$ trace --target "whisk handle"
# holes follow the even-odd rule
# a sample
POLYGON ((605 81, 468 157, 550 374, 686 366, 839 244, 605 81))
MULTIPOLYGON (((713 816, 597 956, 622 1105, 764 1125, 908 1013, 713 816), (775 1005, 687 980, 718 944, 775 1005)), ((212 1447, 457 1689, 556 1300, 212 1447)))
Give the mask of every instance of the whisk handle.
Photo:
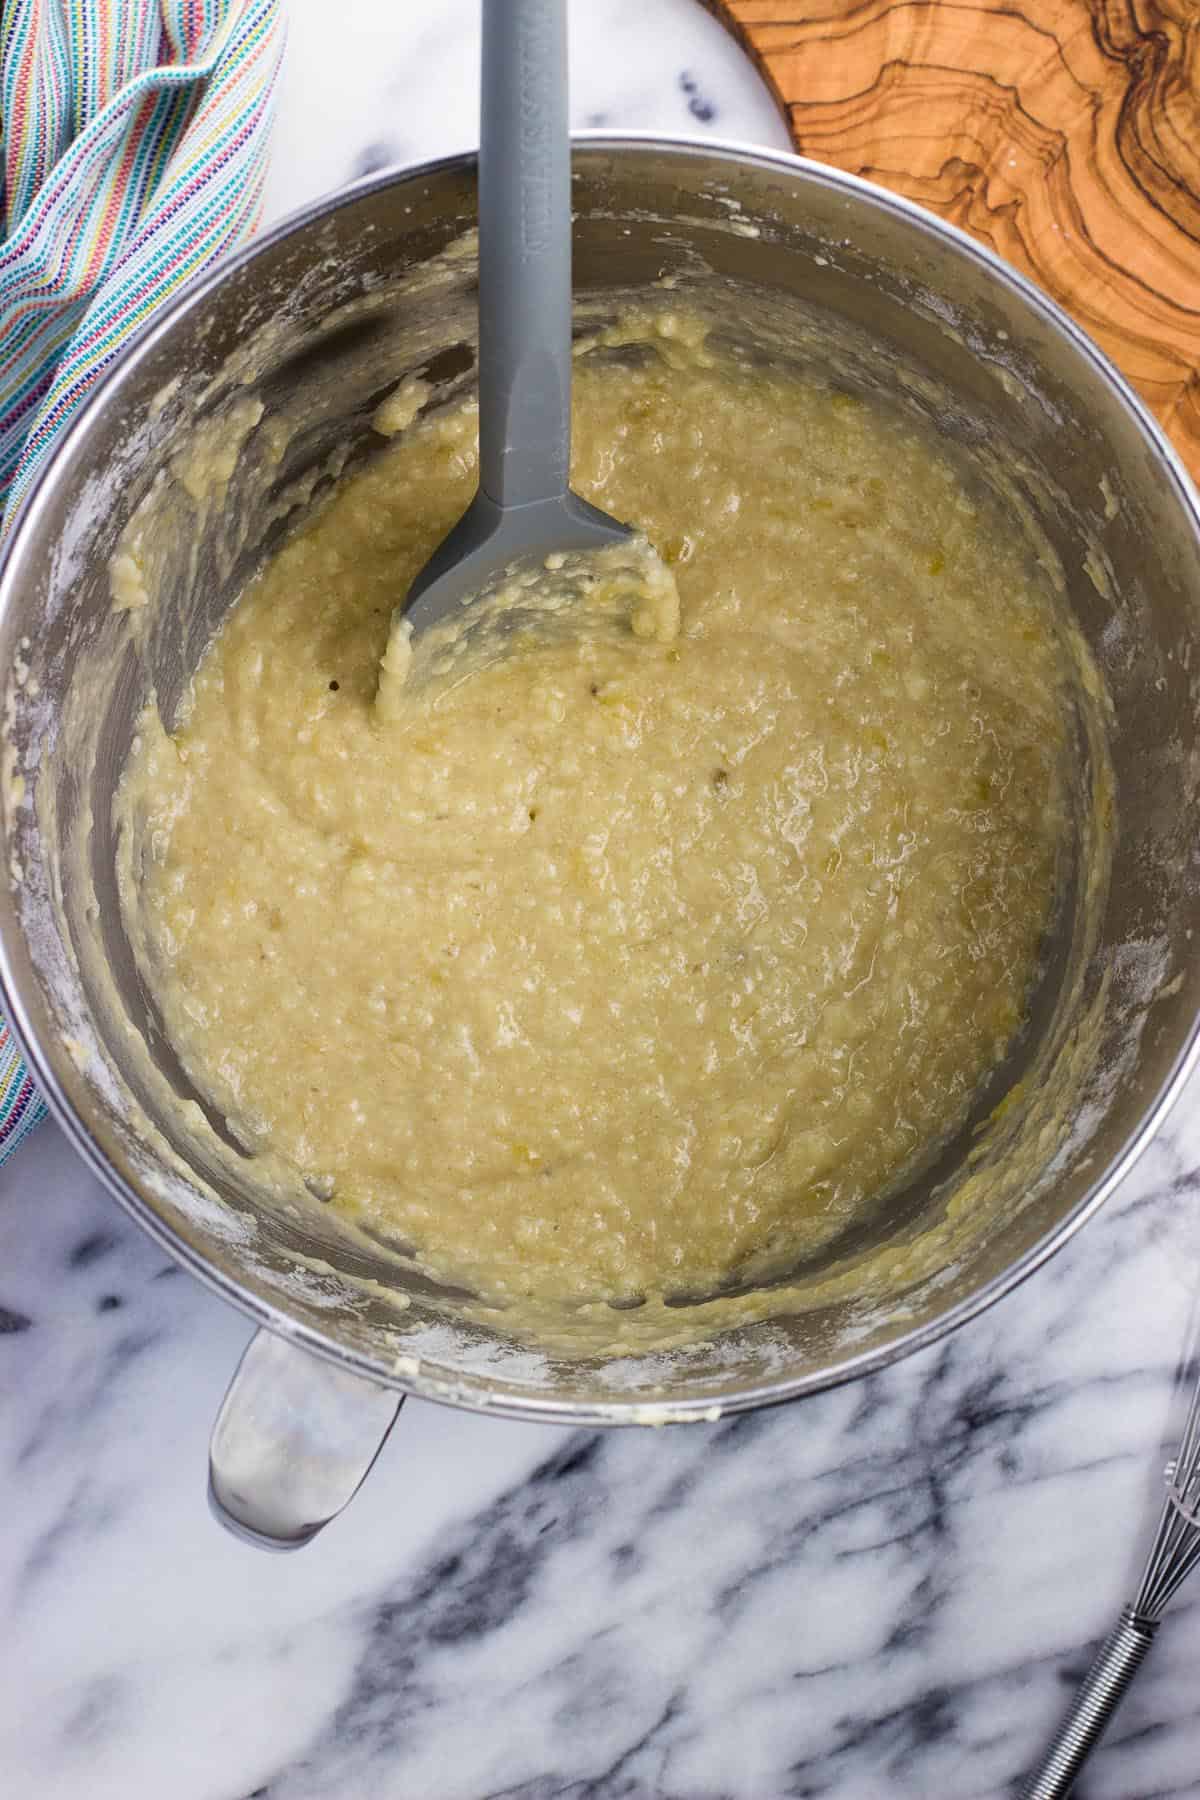
POLYGON ((1066 1800, 1081 1770, 1106 1729, 1156 1634, 1157 1622, 1140 1617, 1127 1605, 1096 1657, 1053 1742, 1039 1766, 1021 1792, 1021 1800, 1066 1800))

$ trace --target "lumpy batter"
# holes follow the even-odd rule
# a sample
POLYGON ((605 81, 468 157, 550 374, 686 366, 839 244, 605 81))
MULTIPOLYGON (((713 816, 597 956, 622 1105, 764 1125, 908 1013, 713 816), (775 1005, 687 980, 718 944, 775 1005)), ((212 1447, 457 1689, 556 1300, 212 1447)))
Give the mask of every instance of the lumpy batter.
POLYGON ((475 419, 469 406, 419 419, 276 557, 238 603, 204 660, 173 736, 150 708, 118 795, 126 925, 168 1031, 192 1077, 246 1142, 277 1152, 312 1194, 490 1295, 552 1299, 695 1294, 812 1256, 913 1171, 953 1129, 1020 1026, 1052 909, 1066 816, 1065 661, 1029 550, 929 437, 839 393, 720 355, 679 317, 659 316, 634 354, 599 347, 577 363, 574 485, 597 504, 644 527, 676 573, 682 612, 678 635, 665 643, 610 618, 523 642, 440 683, 408 683, 384 723, 373 706, 392 607, 473 491, 475 419))

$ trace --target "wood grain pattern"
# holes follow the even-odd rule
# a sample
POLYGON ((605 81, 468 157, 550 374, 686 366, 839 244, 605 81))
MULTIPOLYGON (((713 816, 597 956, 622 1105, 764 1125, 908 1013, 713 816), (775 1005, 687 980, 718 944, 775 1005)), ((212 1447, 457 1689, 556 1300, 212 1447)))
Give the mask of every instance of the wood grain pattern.
POLYGON ((705 0, 744 42, 777 96, 801 153, 880 182, 953 220, 1033 277, 1090 331, 1153 407, 1196 479, 1200 482, 1200 0, 815 0, 705 0))

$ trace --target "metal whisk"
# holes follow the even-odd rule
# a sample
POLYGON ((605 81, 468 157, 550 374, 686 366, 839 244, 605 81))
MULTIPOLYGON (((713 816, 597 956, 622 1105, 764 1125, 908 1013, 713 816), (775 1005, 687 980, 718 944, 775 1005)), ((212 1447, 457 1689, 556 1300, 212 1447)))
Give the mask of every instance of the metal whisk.
POLYGON ((1165 1467, 1167 1493, 1155 1538, 1135 1600, 1123 1608, 1121 1616, 1098 1653, 1047 1754, 1022 1791, 1022 1800, 1064 1800, 1108 1725, 1155 1636, 1166 1607, 1184 1580, 1200 1560, 1200 1379, 1193 1394, 1177 1457, 1165 1467))

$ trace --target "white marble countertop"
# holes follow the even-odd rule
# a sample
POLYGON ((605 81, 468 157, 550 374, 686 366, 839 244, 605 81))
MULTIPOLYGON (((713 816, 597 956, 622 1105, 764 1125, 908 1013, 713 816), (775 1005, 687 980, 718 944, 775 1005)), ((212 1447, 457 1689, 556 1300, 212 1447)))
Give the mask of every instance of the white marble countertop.
MULTIPOLYGON (((482 1420, 411 1402, 361 1496, 300 1556, 273 1559, 233 1541, 209 1519, 204 1496, 208 1429, 250 1326, 162 1259, 46 1126, 0 1174, 0 1633, 0 1793, 12 1800, 578 1800, 971 1799, 1004 1795, 1039 1751, 1088 1653, 1130 1590, 1158 1501, 1176 1363, 1200 1295, 1200 1088, 1193 1086, 1131 1179, 1081 1235, 1020 1290, 947 1342, 865 1382, 780 1410, 710 1426, 600 1435, 482 1420)), ((268 204, 271 218, 365 171, 466 146, 474 139, 475 0, 402 8, 383 0, 292 0, 293 34, 268 204)), ((784 131, 751 69, 691 0, 578 0, 573 10, 576 123, 672 128, 785 145, 784 131)), ((1094 1800, 1200 1795, 1200 1584, 1180 1598, 1081 1793, 1094 1800)))

